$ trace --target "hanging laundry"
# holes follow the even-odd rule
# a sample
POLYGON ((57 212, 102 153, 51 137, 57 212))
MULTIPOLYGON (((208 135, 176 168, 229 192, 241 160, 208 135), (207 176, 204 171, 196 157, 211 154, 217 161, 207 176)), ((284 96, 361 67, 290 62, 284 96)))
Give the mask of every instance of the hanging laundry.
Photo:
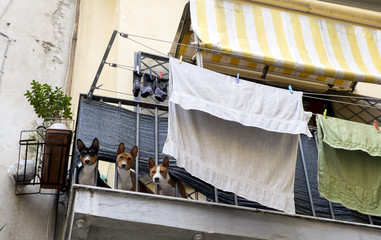
POLYGON ((143 78, 143 85, 141 89, 141 94, 140 92, 141 97, 145 98, 150 96, 154 93, 155 85, 156 76, 152 76, 152 74, 144 73, 143 78))
POLYGON ((330 201, 340 203, 346 207, 365 214, 381 216, 381 135, 374 126, 339 119, 330 117, 325 118, 321 115, 317 115, 317 121, 319 145, 318 156, 318 175, 319 191, 321 195, 330 201))
POLYGON ((295 213, 294 198, 294 182, 297 153, 298 138, 300 133, 311 136, 307 123, 312 114, 304 112, 302 102, 302 92, 295 91, 291 95, 289 90, 285 90, 245 81, 235 82, 236 78, 203 69, 185 62, 181 64, 175 58, 170 58, 170 85, 168 137, 164 146, 163 153, 171 155, 176 158, 179 167, 183 167, 193 175, 225 191, 233 192, 249 200, 255 201, 268 207, 281 210, 290 213, 295 213))
POLYGON ((134 70, 133 73, 133 93, 134 97, 138 97, 141 89, 141 78, 143 74, 144 73, 141 73, 136 70, 134 70))
POLYGON ((160 102, 164 102, 167 98, 167 89, 168 79, 158 78, 156 80, 155 98, 157 100, 160 102))

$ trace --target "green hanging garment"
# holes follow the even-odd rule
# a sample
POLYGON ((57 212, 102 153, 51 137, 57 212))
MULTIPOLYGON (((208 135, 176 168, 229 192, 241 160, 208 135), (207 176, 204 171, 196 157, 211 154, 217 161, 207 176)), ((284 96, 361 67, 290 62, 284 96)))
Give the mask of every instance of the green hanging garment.
POLYGON ((317 115, 317 121, 319 145, 318 154, 318 181, 320 194, 328 200, 332 202, 340 203, 346 207, 362 213, 377 216, 381 216, 381 133, 373 126, 330 117, 325 118, 321 115, 317 115))

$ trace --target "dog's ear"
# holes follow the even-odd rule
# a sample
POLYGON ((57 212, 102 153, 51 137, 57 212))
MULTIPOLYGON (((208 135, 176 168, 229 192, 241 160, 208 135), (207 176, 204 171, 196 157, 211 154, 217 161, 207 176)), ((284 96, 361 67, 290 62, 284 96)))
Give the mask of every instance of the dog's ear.
POLYGON ((139 147, 135 146, 131 149, 130 154, 133 156, 134 160, 137 156, 138 152, 138 148, 139 147))
POLYGON ((154 167, 155 166, 155 162, 152 157, 149 157, 148 164, 148 169, 150 169, 154 167))
POLYGON ((81 139, 78 139, 77 142, 77 147, 78 151, 81 151, 84 147, 85 149, 85 146, 81 139))
POLYGON ((118 147, 117 152, 118 155, 121 153, 125 152, 125 147, 123 142, 121 142, 118 147))
POLYGON ((162 163, 163 167, 169 168, 169 158, 166 156, 165 156, 162 163))
POLYGON ((97 151, 98 153, 99 149, 99 142, 97 138, 94 138, 93 142, 92 143, 91 147, 95 148, 97 151))

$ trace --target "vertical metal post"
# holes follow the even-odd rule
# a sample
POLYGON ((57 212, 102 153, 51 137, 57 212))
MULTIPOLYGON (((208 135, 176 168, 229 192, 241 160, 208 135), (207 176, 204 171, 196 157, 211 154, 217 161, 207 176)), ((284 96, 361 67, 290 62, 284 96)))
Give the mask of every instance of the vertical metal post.
MULTIPOLYGON (((335 219, 335 216, 332 204, 330 201, 328 201, 329 205, 330 212, 331 214, 331 218, 334 219, 335 219)), ((317 148, 319 148, 319 146, 317 132, 315 132, 314 135, 315 143, 317 148)))
MULTIPOLYGON (((136 107, 136 132, 136 146, 137 146, 139 150, 136 158, 135 165, 135 191, 139 191, 139 160, 140 144, 139 146, 140 138, 140 112, 141 110, 139 102, 136 107)), ((138 66, 139 70, 140 73, 141 69, 141 53, 140 51, 138 52, 134 52, 134 69, 136 70, 138 66)), ((134 97, 135 100, 139 100, 140 96, 140 95, 136 97, 134 97)))
POLYGON ((134 55, 135 60, 134 63, 134 70, 136 70, 138 66, 139 68, 139 73, 141 70, 141 52, 139 51, 140 52, 135 52, 134 55))
POLYGON ((73 172, 73 176, 71 180, 71 184, 70 189, 71 190, 73 186, 74 183, 75 185, 77 178, 78 170, 77 166, 74 166, 73 172))
MULTIPOLYGON (((203 58, 201 50, 198 48, 196 48, 196 60, 197 66, 203 68, 203 58)), ((195 35, 197 34, 194 34, 194 38, 196 43, 197 43, 198 47, 200 44, 200 39, 195 35)))
POLYGON ((175 188, 175 196, 178 197, 179 197, 178 183, 176 181, 175 188))
POLYGON ((36 154, 34 167, 33 180, 33 184, 37 183, 36 182, 36 178, 38 167, 38 157, 40 153, 39 152, 40 148, 40 144, 38 140, 37 143, 36 154))
POLYGON ((195 191, 195 200, 196 200, 200 199, 198 197, 198 193, 199 192, 195 191))
POLYGON ((374 225, 373 220, 371 215, 368 215, 368 219, 370 224, 373 225, 373 223, 374 225))
POLYGON ((235 205, 239 206, 238 205, 238 198, 236 194, 234 194, 234 201, 235 205))
POLYGON ((310 203, 313 216, 316 216, 316 214, 313 201, 310 185, 308 174, 307 170, 306 165, 303 148, 301 140, 301 138, 299 135, 299 146, 301 154, 303 167, 305 178, 305 179, 307 186, 308 194, 310 203))
POLYGON ((100 161, 97 161, 96 164, 96 170, 94 176, 94 186, 97 186, 98 172, 99 171, 98 168, 98 162, 100 161))
MULTIPOLYGON (((22 149, 22 145, 21 142, 23 138, 22 139, 23 133, 25 131, 21 131, 20 134, 19 147, 19 151, 17 164, 16 179, 15 189, 15 193, 17 196, 18 183, 19 175, 20 165, 22 149)), ((36 163, 35 165, 37 165, 37 160, 36 163)))
MULTIPOLYGON (((114 186, 115 189, 118 189, 118 172, 117 167, 118 169, 117 163, 115 160, 115 167, 114 186)), ((121 107, 121 101, 118 102, 118 107, 121 107)))
POLYGON ((26 148, 25 155, 24 164, 24 168, 23 179, 22 183, 24 186, 26 179, 26 172, 27 164, 28 154, 28 150, 29 142, 27 142, 26 146, 25 144, 26 148))
POLYGON ((117 165, 115 162, 115 170, 114 185, 114 189, 118 189, 118 176, 117 165))
MULTIPOLYGON (((140 148, 139 144, 140 136, 140 104, 138 103, 136 107, 136 142, 136 146, 138 146, 138 150, 140 148)), ((139 191, 139 150, 138 152, 135 163, 135 182, 136 186, 135 187, 135 191, 139 191)))
POLYGON ((90 89, 88 93, 88 98, 91 99, 97 83, 104 66, 105 63, 110 51, 116 36, 117 32, 117 30, 114 30, 108 44, 101 62, 98 68, 97 72, 90 89))
POLYGON ((215 186, 214 188, 215 202, 218 203, 218 190, 215 186))
MULTIPOLYGON (((158 163, 159 159, 158 154, 158 142, 159 144, 158 137, 158 109, 159 108, 155 107, 155 164, 158 165, 159 165, 158 163)), ((155 193, 158 194, 158 188, 156 184, 155 187, 155 193)))

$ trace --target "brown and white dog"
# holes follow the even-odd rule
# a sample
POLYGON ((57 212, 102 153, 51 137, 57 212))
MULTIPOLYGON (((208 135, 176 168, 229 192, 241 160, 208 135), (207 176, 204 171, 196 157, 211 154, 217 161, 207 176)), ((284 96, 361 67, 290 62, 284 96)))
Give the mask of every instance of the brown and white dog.
MULTIPOLYGON (((124 143, 120 143, 117 150, 117 158, 116 160, 118 176, 118 189, 123 190, 136 191, 136 175, 133 169, 131 169, 137 156, 138 151, 138 147, 134 146, 129 153, 126 152, 124 143)), ((138 191, 146 193, 153 193, 153 191, 146 186, 143 182, 139 180, 139 187, 138 191)))
POLYGON ((77 176, 76 182, 80 184, 89 185, 94 186, 95 174, 97 170, 97 182, 96 186, 110 188, 100 177, 99 170, 98 172, 97 166, 99 146, 99 141, 95 137, 90 147, 86 147, 80 138, 77 141, 77 148, 79 152, 80 158, 82 165, 78 167, 77 176))
POLYGON ((188 198, 186 193, 185 188, 181 181, 175 179, 170 177, 169 170, 169 160, 167 156, 163 159, 162 165, 158 166, 156 165, 154 160, 153 160, 151 156, 148 161, 148 167, 150 172, 150 176, 155 184, 158 186, 158 191, 159 195, 174 196, 176 196, 176 185, 177 183, 179 195, 184 198, 188 198))

